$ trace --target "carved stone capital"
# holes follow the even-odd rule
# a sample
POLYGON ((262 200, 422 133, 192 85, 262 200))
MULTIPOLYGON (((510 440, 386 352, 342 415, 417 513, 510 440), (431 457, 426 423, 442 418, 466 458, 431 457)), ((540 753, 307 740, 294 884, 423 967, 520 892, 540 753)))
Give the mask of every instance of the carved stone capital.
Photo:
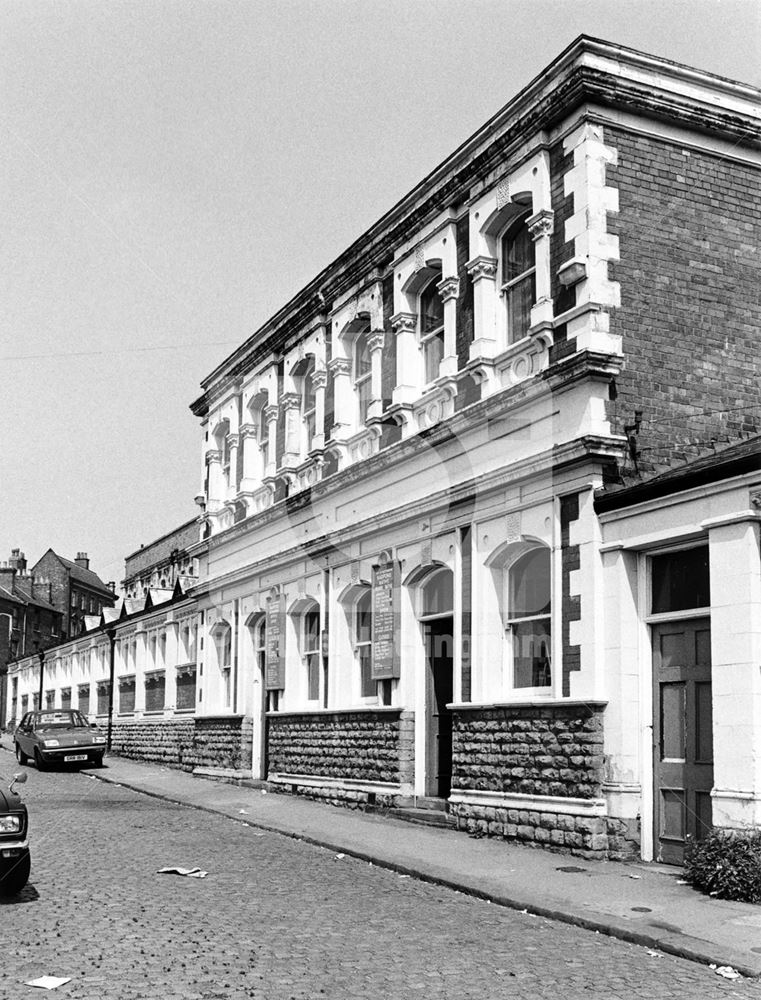
POLYGON ((452 299, 458 299, 460 292, 460 284, 458 276, 446 276, 436 286, 441 298, 445 302, 452 299))
POLYGON ((382 351, 385 345, 385 331, 381 330, 373 330, 369 335, 367 341, 368 347, 371 353, 378 351, 382 351))
POLYGON ((265 420, 269 423, 276 422, 278 418, 279 407, 275 404, 270 404, 264 407, 265 420))
POLYGON ((496 259, 484 255, 480 255, 467 262, 466 267, 474 283, 483 279, 496 280, 498 263, 496 259))
POLYGON ((233 433, 229 433, 226 437, 226 441, 229 448, 233 448, 238 447, 239 441, 239 436, 237 432, 233 433))
POLYGON ((527 226, 532 237, 535 241, 544 236, 548 236, 552 234, 554 230, 554 211, 547 209, 541 209, 527 220, 527 226))
POLYGON ((328 364, 328 368, 334 378, 338 376, 349 376, 351 371, 351 363, 348 358, 337 357, 332 359, 328 364))
POLYGON ((294 392, 289 392, 287 393, 283 393, 280 398, 280 404, 284 410, 298 409, 301 404, 301 398, 299 394, 294 392))
POLYGON ((206 464, 209 465, 217 463, 217 464, 221 463, 221 451, 217 449, 210 449, 206 451, 205 458, 206 464))
POLYGON ((316 390, 323 390, 326 388, 328 377, 327 369, 321 368, 313 371, 311 378, 313 388, 316 390))
POLYGON ((761 491, 751 493, 750 500, 751 506, 757 510, 761 510, 761 491))
POLYGON ((416 328, 417 317, 416 313, 400 312, 391 316, 391 323, 395 334, 399 334, 407 332, 415 332, 416 328))
POLYGON ((240 436, 244 439, 256 439, 258 436, 258 429, 256 425, 251 423, 245 423, 240 425, 240 436))

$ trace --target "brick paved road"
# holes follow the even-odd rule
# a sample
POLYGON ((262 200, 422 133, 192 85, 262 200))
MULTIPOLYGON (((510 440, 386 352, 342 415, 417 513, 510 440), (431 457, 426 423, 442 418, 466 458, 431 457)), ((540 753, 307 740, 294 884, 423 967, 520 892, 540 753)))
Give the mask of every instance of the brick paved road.
MULTIPOLYGON (((22 983, 43 974, 72 976, 72 982, 49 995, 84 1000, 174 1000, 326 998, 384 998, 480 998, 565 998, 761 998, 761 981, 726 982, 704 967, 666 956, 652 959, 644 949, 575 928, 518 913, 410 879, 273 834, 264 834, 233 820, 166 803, 74 773, 39 773, 31 766, 24 792, 33 823, 33 865, 31 885, 17 903, 0 905, 0 999, 48 996, 22 983), (156 869, 171 864, 203 867, 211 873, 205 881, 155 874, 156 869)), ((0 773, 11 770, 10 755, 0 752, 0 773)))

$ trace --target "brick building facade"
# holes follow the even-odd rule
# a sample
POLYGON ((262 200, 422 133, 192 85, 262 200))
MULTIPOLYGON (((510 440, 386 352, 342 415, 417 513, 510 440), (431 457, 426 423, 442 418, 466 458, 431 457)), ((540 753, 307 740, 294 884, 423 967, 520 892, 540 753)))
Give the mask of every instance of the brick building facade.
MULTIPOLYGON (((687 834, 761 822, 761 779, 751 763, 761 754, 761 576, 759 534, 761 501, 760 280, 761 94, 757 89, 583 36, 214 370, 191 408, 202 424, 204 474, 201 539, 185 550, 200 566, 188 609, 197 626, 195 723, 164 715, 161 759, 187 767, 202 727, 229 722, 223 766, 291 791, 349 804, 439 804, 464 828, 597 856, 681 859, 687 834)), ((135 728, 123 751, 143 754, 144 736, 135 728)))
POLYGON ((114 583, 105 584, 89 566, 89 557, 81 551, 73 561, 60 556, 49 548, 32 568, 31 574, 39 584, 48 588, 50 602, 63 614, 63 635, 69 637, 79 635, 85 629, 85 616, 98 615, 104 607, 111 607, 116 602, 114 583))

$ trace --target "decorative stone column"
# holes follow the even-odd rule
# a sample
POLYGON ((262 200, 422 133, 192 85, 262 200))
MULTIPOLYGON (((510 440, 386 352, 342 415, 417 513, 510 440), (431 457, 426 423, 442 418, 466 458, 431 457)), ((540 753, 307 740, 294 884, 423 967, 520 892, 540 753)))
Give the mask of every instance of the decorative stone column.
POLYGON ((316 431, 312 440, 312 451, 323 451, 325 444, 324 426, 325 422, 325 397, 328 375, 326 368, 320 368, 313 371, 311 379, 315 395, 315 417, 316 431))
POLYGON ((485 358, 493 358, 498 352, 496 321, 496 304, 498 296, 496 280, 498 263, 495 258, 480 255, 469 262, 466 266, 472 280, 474 289, 474 339, 470 346, 470 359, 485 358))
POLYGON ((164 667, 165 671, 165 708, 172 711, 176 710, 176 682, 179 646, 179 628, 177 622, 167 622, 166 631, 166 650, 164 667))
POLYGON ((135 634, 136 643, 135 654, 135 715, 145 712, 145 682, 146 660, 148 653, 147 633, 143 631, 135 634))
POLYGON ((285 428, 285 439, 284 452, 279 464, 281 468, 287 469, 296 467, 301 461, 300 407, 301 401, 299 394, 292 392, 281 395, 280 404, 284 410, 285 428))
POLYGON ((421 361, 416 331, 417 317, 416 313, 400 312, 390 318, 396 341, 396 383, 391 397, 394 404, 410 405, 420 396, 420 375, 421 361))
POLYGON ((219 508, 224 500, 224 495, 222 472, 222 459, 221 452, 217 449, 207 449, 205 457, 208 473, 208 497, 207 501, 209 510, 213 512, 219 508))
POLYGON ((535 271, 536 301, 531 310, 531 327, 544 323, 551 324, 553 316, 553 303, 551 295, 550 238, 554 230, 554 212, 548 209, 541 209, 528 219, 527 225, 535 246, 535 271))
POLYGON ((271 478, 275 476, 278 463, 277 448, 277 428, 279 409, 276 404, 270 404, 265 407, 265 417, 267 425, 268 441, 268 460, 266 469, 264 471, 265 478, 271 478))
POLYGON ((456 310, 460 289, 459 277, 449 276, 442 279, 436 286, 442 299, 444 307, 444 349, 439 371, 441 376, 457 374, 458 364, 456 337, 456 310))
POLYGON ((334 423, 331 429, 331 437, 337 441, 342 441, 351 436, 354 430, 355 423, 354 416, 354 404, 351 381, 351 363, 348 358, 336 357, 329 362, 328 369, 333 379, 334 393, 334 423))
POLYGON ((368 410, 368 418, 381 418, 383 410, 382 383, 382 354, 385 344, 385 332, 381 330, 375 330, 370 333, 367 341, 371 359, 371 400, 368 410))

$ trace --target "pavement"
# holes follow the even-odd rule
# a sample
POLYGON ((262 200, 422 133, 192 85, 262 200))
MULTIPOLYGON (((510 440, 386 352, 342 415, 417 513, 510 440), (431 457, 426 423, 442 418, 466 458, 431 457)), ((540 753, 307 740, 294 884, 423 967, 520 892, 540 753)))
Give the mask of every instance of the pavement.
POLYGON ((472 837, 454 830, 415 825, 376 813, 321 804, 296 796, 199 777, 175 769, 109 756, 105 767, 84 772, 97 779, 170 802, 229 817, 255 828, 298 839, 429 883, 445 886, 505 907, 553 919, 698 962, 732 967, 745 976, 761 977, 761 906, 709 898, 685 884, 680 869, 638 862, 596 862, 503 841, 472 837))

